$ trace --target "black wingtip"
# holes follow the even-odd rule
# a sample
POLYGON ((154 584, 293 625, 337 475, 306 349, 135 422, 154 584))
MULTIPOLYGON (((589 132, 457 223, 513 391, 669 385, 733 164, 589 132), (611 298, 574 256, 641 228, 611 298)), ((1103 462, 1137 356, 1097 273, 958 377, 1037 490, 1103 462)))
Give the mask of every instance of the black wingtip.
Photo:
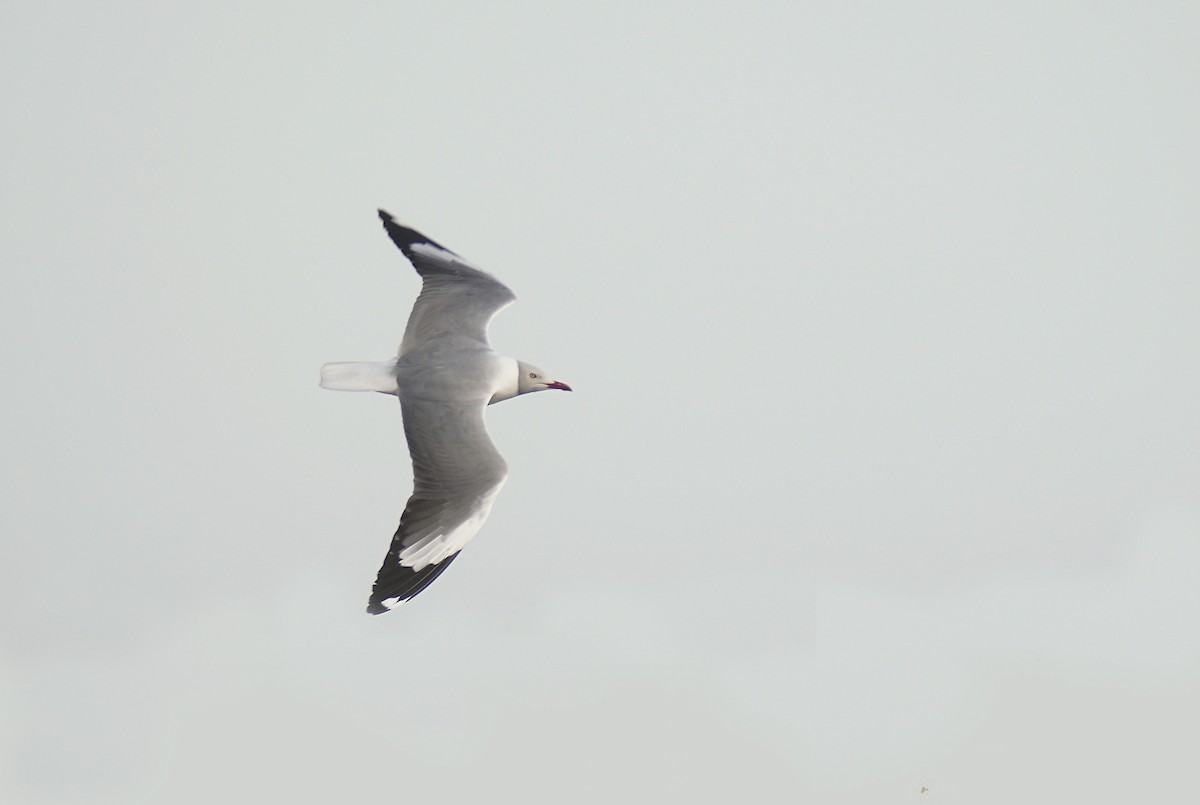
POLYGON ((376 615, 383 614, 390 611, 387 607, 383 606, 381 602, 372 599, 369 604, 366 610, 367 614, 376 615))
POLYGON ((421 592, 440 576, 459 554, 456 552, 438 563, 429 565, 418 571, 401 565, 393 552, 389 551, 380 570, 373 588, 366 611, 373 615, 383 614, 391 610, 382 602, 393 598, 398 599, 396 606, 411 599, 421 592))
POLYGON ((410 260, 414 257, 410 248, 415 244, 428 244, 453 255, 455 253, 418 231, 400 223, 388 212, 380 208, 376 211, 388 235, 395 244, 410 260))

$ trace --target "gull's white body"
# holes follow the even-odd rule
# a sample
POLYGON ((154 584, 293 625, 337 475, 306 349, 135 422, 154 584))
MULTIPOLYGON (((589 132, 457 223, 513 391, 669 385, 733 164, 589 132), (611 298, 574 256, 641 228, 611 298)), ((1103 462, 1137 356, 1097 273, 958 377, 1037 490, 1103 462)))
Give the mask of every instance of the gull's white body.
POLYGON ((510 290, 492 276, 414 230, 399 224, 381 209, 380 216, 389 235, 411 261, 423 279, 423 288, 411 313, 397 357, 390 361, 331 363, 321 367, 321 386, 329 389, 388 393, 400 398, 406 435, 414 469, 414 489, 374 586, 368 611, 377 615, 416 595, 438 576, 483 525, 507 476, 507 466, 488 436, 484 422, 485 406, 525 393, 552 388, 570 390, 565 384, 550 380, 538 368, 493 352, 485 332, 492 316, 516 299, 510 290))

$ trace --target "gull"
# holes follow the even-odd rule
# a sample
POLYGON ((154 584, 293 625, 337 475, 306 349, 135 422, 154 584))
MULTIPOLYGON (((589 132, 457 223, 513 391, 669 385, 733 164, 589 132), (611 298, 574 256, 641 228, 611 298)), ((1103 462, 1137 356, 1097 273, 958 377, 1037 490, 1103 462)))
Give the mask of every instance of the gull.
POLYGON ((388 235, 412 264, 422 279, 422 289, 412 309, 396 358, 383 362, 330 362, 321 367, 320 387, 336 390, 380 392, 398 397, 414 475, 413 491, 374 584, 367 609, 370 614, 385 613, 418 594, 435 580, 482 527, 507 477, 507 465, 487 433, 484 415, 486 406, 530 392, 552 389, 571 391, 569 385, 553 379, 534 365, 497 354, 491 348, 486 330, 494 315, 517 299, 511 290, 493 276, 381 210, 377 211, 388 235))

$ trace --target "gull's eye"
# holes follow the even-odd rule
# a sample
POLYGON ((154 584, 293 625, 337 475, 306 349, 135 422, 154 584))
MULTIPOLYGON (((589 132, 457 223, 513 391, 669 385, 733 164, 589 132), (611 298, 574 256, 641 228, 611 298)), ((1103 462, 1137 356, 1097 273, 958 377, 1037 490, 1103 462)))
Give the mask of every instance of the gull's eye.
POLYGON ((536 378, 537 376, 537 374, 533 372, 530 372, 529 375, 530 378, 536 378))

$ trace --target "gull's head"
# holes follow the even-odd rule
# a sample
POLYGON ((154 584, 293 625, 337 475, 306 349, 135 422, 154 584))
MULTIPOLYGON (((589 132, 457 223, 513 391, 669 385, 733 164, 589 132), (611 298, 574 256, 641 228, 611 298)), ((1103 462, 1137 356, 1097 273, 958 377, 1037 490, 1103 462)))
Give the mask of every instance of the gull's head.
POLYGON ((518 394, 522 394, 537 391, 552 389, 567 391, 572 391, 571 387, 565 383, 553 379, 541 369, 532 365, 518 361, 519 374, 518 379, 518 394))

